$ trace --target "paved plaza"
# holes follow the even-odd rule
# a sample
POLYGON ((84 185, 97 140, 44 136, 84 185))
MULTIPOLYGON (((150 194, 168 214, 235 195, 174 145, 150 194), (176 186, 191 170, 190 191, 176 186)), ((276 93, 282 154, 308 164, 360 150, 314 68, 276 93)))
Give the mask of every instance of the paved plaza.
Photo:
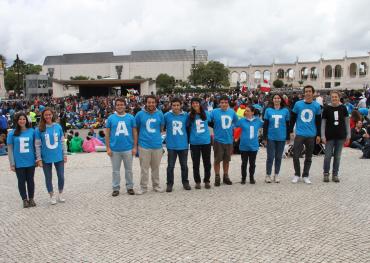
MULTIPOLYGON (((289 181, 293 171, 292 159, 284 159, 282 166, 282 180, 280 184, 267 184, 263 183, 266 151, 262 148, 257 157, 257 185, 240 185, 240 155, 233 156, 230 176, 234 183, 230 186, 222 185, 218 188, 196 190, 186 191, 182 189, 178 163, 175 171, 176 179, 173 193, 155 193, 151 191, 142 196, 130 196, 123 192, 116 198, 111 197, 111 168, 109 159, 105 153, 70 155, 66 168, 65 203, 50 206, 44 183, 44 177, 40 167, 35 172, 37 208, 22 209, 15 174, 9 171, 7 157, 0 157, 0 262, 211 262, 343 262, 370 263, 370 160, 359 159, 361 152, 346 148, 342 156, 341 183, 322 183, 322 157, 314 157, 311 172, 313 185, 300 184, 294 185, 289 181)), ((165 154, 161 164, 161 184, 165 187, 167 159, 165 154)), ((134 161, 135 188, 139 180, 139 161, 136 157, 134 161)), ((194 185, 190 168, 190 182, 194 185)))

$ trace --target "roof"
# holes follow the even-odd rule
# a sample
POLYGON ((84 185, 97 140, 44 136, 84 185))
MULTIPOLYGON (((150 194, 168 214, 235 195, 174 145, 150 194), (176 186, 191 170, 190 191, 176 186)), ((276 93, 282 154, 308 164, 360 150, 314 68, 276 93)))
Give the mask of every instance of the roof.
MULTIPOLYGON (((189 51, 184 49, 180 49, 176 50, 159 50, 137 51, 132 51, 130 55, 119 55, 115 56, 112 52, 81 53, 69 54, 65 54, 57 56, 47 56, 44 61, 43 65, 51 65, 74 64, 86 64, 107 63, 122 62, 120 63, 129 62, 147 62, 170 61, 191 61, 194 59, 193 55, 193 51, 189 51)), ((196 50, 196 61, 208 61, 208 52, 205 50, 196 50)))
POLYGON ((119 79, 112 79, 92 80, 61 80, 53 79, 53 82, 59 83, 63 85, 111 85, 133 84, 140 84, 148 80, 143 79, 131 79, 127 80, 119 79))

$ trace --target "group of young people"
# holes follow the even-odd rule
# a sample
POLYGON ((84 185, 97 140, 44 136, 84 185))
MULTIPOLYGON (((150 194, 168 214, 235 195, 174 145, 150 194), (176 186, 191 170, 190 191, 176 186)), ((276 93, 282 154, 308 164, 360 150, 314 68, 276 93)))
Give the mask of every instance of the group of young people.
MULTIPOLYGON (((315 144, 321 143, 326 144, 326 148, 323 169, 323 181, 329 182, 330 163, 333 156, 332 181, 339 182, 338 174, 342 148, 345 142, 350 138, 348 113, 346 107, 340 103, 340 94, 336 91, 331 93, 331 104, 322 109, 314 99, 315 89, 311 86, 304 86, 304 99, 296 103, 290 111, 280 94, 272 94, 270 103, 262 113, 262 119, 252 105, 246 105, 243 118, 239 118, 234 110, 229 107, 229 99, 226 95, 219 98, 219 107, 209 112, 202 107, 200 98, 192 98, 190 112, 183 112, 181 99, 173 98, 171 102, 171 110, 163 114, 157 107, 156 96, 146 96, 144 108, 134 116, 126 112, 125 100, 121 98, 115 99, 115 112, 107 119, 105 136, 107 153, 112 162, 112 196, 119 196, 121 185, 120 167, 124 164, 126 189, 129 195, 142 194, 148 192, 149 174, 151 175, 152 187, 154 191, 161 192, 159 168, 163 153, 163 139, 162 134, 165 130, 168 156, 166 192, 173 192, 175 162, 178 157, 181 168, 181 179, 184 190, 191 190, 188 174, 188 153, 190 148, 195 189, 202 189, 202 180, 206 189, 211 189, 211 151, 213 143, 214 159, 214 186, 219 187, 222 182, 227 185, 232 185, 229 175, 229 165, 233 151, 234 138, 233 133, 235 128, 241 128, 241 133, 239 147, 241 155, 241 183, 246 184, 248 173, 250 183, 255 184, 255 174, 256 160, 260 144, 259 137, 260 129, 267 149, 266 172, 265 183, 280 183, 280 168, 285 145, 294 133, 293 158, 294 172, 292 183, 298 183, 301 177, 306 184, 311 184, 309 173, 315 144), (139 155, 141 172, 139 189, 134 192, 133 171, 133 156, 139 155), (305 155, 304 165, 302 173, 299 159, 303 151, 305 155), (200 162, 202 158, 204 174, 203 181, 200 174, 200 162), (223 173, 221 179, 221 162, 223 173)), ((17 173, 20 194, 26 205, 33 206, 33 177, 35 164, 43 167, 46 185, 53 205, 56 203, 51 182, 51 164, 55 165, 58 177, 58 201, 64 201, 62 196, 64 179, 63 168, 67 160, 61 127, 56 123, 51 110, 47 108, 42 112, 40 125, 36 130, 30 129, 25 114, 19 113, 16 118, 16 129, 9 133, 8 140, 11 169, 17 173), (28 198, 25 189, 25 182, 28 189, 28 198)))

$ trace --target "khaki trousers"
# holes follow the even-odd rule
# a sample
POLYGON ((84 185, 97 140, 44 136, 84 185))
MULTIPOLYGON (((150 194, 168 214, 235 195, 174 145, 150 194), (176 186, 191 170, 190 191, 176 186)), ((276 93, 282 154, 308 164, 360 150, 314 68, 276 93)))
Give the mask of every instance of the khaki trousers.
POLYGON ((146 190, 147 190, 148 186, 149 176, 149 167, 151 170, 151 175, 153 189, 155 187, 159 187, 159 171, 160 163, 162 158, 163 152, 162 148, 160 149, 145 149, 141 147, 139 147, 139 155, 141 170, 141 182, 140 180, 141 189, 146 190))

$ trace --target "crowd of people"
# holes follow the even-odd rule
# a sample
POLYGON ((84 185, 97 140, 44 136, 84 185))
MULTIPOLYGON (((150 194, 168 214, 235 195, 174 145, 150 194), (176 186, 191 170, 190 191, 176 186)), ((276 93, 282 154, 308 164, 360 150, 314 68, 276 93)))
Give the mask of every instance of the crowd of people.
POLYGON ((291 183, 297 183, 302 179, 304 183, 311 184, 310 171, 312 156, 317 145, 324 147, 323 182, 330 182, 330 171, 332 182, 340 182, 339 171, 342 148, 346 145, 364 150, 369 147, 369 91, 358 95, 349 93, 344 95, 337 91, 321 96, 316 93, 314 88, 308 85, 304 87, 302 94, 285 95, 250 92, 243 94, 236 93, 198 96, 194 94, 171 95, 158 97, 154 96, 101 97, 86 99, 71 97, 58 99, 40 98, 33 101, 1 102, 1 132, 7 134, 9 123, 13 129, 0 141, 0 145, 7 145, 10 167, 17 175, 19 191, 25 208, 35 206, 33 177, 35 170, 35 166, 42 167, 51 204, 66 201, 63 195, 64 185, 64 166, 67 161, 67 152, 89 152, 97 150, 106 151, 112 162, 112 196, 119 196, 121 184, 120 167, 124 164, 127 193, 131 195, 147 193, 150 173, 154 192, 163 192, 160 183, 159 168, 163 153, 163 142, 166 146, 168 159, 166 192, 173 192, 175 162, 178 156, 181 168, 181 179, 184 190, 191 190, 188 174, 188 153, 190 148, 195 189, 202 189, 202 180, 206 189, 211 189, 211 151, 213 145, 214 159, 214 186, 218 188, 222 184, 232 185, 229 175, 229 164, 236 145, 241 157, 241 183, 245 185, 248 176, 250 184, 255 184, 255 174, 256 160, 260 146, 266 146, 267 153, 265 183, 280 183, 280 167, 286 145, 293 139, 292 150, 294 173, 291 183), (139 190, 134 191, 132 165, 134 156, 139 156, 141 169, 139 190), (58 180, 58 194, 55 196, 52 181, 52 164, 56 168, 58 180), (87 127, 90 131, 85 141, 79 137, 79 132, 74 130, 87 127), (203 181, 200 173, 201 158, 203 164, 204 172, 203 181), (305 157, 302 170, 299 159, 303 153, 305 157), (94 129, 105 128, 96 134, 94 129))

